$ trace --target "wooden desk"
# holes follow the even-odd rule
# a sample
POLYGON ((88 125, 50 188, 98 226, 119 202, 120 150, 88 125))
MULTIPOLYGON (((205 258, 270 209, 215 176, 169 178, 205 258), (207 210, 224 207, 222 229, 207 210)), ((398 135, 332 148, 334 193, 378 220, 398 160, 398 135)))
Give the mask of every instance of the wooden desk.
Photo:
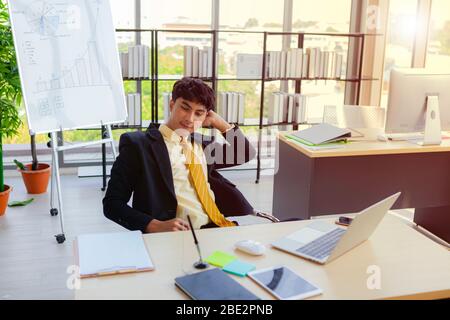
POLYGON ((450 140, 444 140, 442 146, 422 147, 409 142, 369 142, 359 141, 353 142, 339 149, 312 151, 286 138, 284 133, 280 133, 277 140, 276 174, 274 179, 273 202, 273 214, 280 219, 297 218, 306 219, 315 216, 358 212, 388 196, 401 191, 402 195, 396 203, 394 209, 416 208, 415 222, 444 240, 450 243, 450 140))
MULTIPOLYGON (((322 266, 272 248, 268 244, 277 239, 297 230, 311 221, 304 221, 233 228, 200 230, 197 235, 203 254, 207 256, 217 249, 234 254, 241 260, 255 264, 258 269, 278 265, 288 266, 323 289, 324 294, 312 299, 388 299, 392 298, 423 299, 450 298, 450 256, 448 251, 406 225, 395 216, 387 215, 371 239, 327 265, 322 266), (244 239, 253 239, 268 245, 267 255, 260 257, 253 257, 234 250, 234 243, 244 239), (381 290, 369 290, 366 285, 368 277, 367 268, 373 265, 379 266, 381 271, 381 290)), ((174 284, 174 278, 194 271, 192 264, 199 258, 190 232, 171 233, 144 235, 146 244, 156 268, 154 271, 141 273, 101 277, 81 280, 81 288, 75 292, 76 299, 189 299, 174 284)), ((231 276, 262 299, 272 299, 272 296, 249 279, 231 276)))

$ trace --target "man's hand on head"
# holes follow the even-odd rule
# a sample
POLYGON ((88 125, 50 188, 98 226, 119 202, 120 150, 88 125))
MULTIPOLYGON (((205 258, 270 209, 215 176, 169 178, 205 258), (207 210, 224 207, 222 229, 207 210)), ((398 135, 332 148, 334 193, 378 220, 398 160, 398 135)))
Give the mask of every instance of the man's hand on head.
POLYGON ((207 115, 205 121, 203 122, 203 126, 206 127, 212 127, 218 130, 223 133, 224 132, 232 128, 232 126, 219 115, 215 112, 211 110, 207 112, 207 115))
POLYGON ((166 221, 162 221, 155 219, 154 219, 147 225, 146 230, 147 233, 170 232, 173 231, 185 231, 190 230, 188 222, 187 222, 182 219, 177 218, 166 221))

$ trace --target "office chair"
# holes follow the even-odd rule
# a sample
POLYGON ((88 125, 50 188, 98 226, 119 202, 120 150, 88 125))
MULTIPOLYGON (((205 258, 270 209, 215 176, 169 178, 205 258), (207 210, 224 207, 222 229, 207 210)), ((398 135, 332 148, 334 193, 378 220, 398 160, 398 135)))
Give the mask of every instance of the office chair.
POLYGON ((272 222, 273 223, 279 223, 280 221, 279 219, 267 213, 262 212, 254 209, 253 216, 254 216, 266 219, 272 222))

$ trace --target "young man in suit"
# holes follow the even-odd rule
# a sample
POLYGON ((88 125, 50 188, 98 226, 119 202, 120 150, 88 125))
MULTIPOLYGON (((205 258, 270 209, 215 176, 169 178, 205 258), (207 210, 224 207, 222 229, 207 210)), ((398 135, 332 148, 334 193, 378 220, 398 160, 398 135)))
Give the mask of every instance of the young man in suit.
POLYGON ((145 233, 188 230, 187 214, 191 218, 194 228, 235 226, 234 222, 230 221, 225 217, 253 214, 254 210, 235 185, 220 175, 216 169, 231 167, 248 162, 255 156, 255 150, 239 128, 228 123, 213 110, 215 98, 213 90, 200 80, 191 78, 184 78, 174 84, 170 106, 170 117, 166 124, 160 126, 150 125, 146 132, 136 132, 123 134, 120 139, 119 149, 120 153, 113 166, 107 191, 103 201, 104 215, 129 230, 140 230, 145 233), (220 143, 211 138, 195 132, 202 127, 214 127, 222 134, 227 143, 220 143), (133 194, 132 207, 127 204, 133 194))

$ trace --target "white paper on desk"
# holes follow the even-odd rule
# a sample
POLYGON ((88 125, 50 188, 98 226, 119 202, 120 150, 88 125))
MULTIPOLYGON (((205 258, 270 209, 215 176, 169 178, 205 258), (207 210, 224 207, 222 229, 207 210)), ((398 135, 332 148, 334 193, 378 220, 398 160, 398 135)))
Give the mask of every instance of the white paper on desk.
POLYGON ((154 267, 147 250, 141 232, 139 231, 133 231, 129 232, 111 233, 82 235, 77 237, 78 243, 78 248, 80 271, 80 276, 95 275, 101 273, 128 270, 152 270, 154 267))
POLYGON ((329 144, 318 146, 311 146, 304 144, 292 139, 289 139, 289 141, 294 143, 302 147, 303 148, 313 151, 327 150, 332 149, 340 149, 345 147, 347 145, 345 144, 329 144))
POLYGON ((300 145, 306 149, 308 149, 314 151, 326 150, 335 149, 339 149, 344 148, 345 145, 343 144, 333 144, 321 146, 310 146, 299 143, 300 145))

